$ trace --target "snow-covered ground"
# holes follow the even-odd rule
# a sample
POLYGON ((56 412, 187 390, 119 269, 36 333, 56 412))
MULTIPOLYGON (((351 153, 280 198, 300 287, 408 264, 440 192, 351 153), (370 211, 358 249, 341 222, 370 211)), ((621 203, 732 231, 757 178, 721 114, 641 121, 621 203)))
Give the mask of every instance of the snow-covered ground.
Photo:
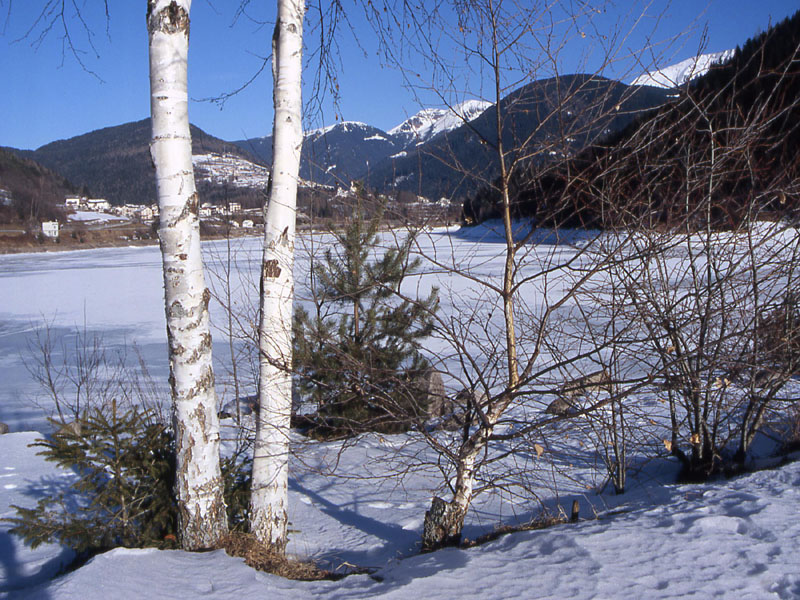
MULTIPOLYGON (((692 486, 664 485, 652 482, 600 517, 543 530, 511 534, 470 550, 448 549, 430 554, 409 556, 409 547, 419 535, 419 527, 404 522, 405 504, 398 503, 399 490, 375 490, 372 482, 340 480, 310 490, 296 483, 291 493, 293 529, 312 543, 364 558, 364 540, 380 540, 390 560, 367 563, 378 568, 372 575, 353 575, 337 582, 295 582, 255 571, 221 551, 197 554, 175 551, 119 549, 97 556, 80 569, 51 580, 52 575, 71 558, 69 552, 50 545, 31 552, 0 527, 0 593, 12 598, 74 600, 154 598, 242 598, 307 599, 423 598, 430 600, 461 598, 580 598, 674 598, 794 599, 800 597, 800 518, 800 461, 731 480, 692 486)), ((13 514, 9 504, 28 504, 69 477, 46 463, 28 445, 36 434, 18 433, 0 436, 0 517, 13 514)))
MULTIPOLYGON (((417 556, 424 514, 434 493, 444 493, 434 454, 422 440, 410 435, 364 435, 355 443, 304 443, 297 435, 290 487, 291 553, 343 571, 354 565, 375 569, 372 575, 354 575, 337 582, 298 583, 259 573, 221 552, 191 554, 178 551, 117 550, 98 556, 76 571, 51 578, 71 557, 70 551, 51 545, 32 551, 7 532, 9 525, 0 522, 0 593, 13 598, 264 598, 466 598, 800 598, 800 518, 800 463, 796 462, 734 479, 693 486, 672 485, 678 468, 672 459, 634 457, 626 495, 614 496, 608 487, 600 493, 605 477, 592 449, 557 428, 542 432, 543 456, 512 455, 492 467, 499 473, 525 474, 537 495, 501 490, 479 496, 467 520, 465 535, 473 539, 502 523, 526 522, 544 508, 553 514, 579 500, 582 522, 507 536, 469 550, 453 549, 417 556)), ((52 405, 27 372, 35 363, 35 332, 48 323, 57 361, 75 345, 75 327, 101 336, 106 353, 134 353, 134 343, 154 379, 166 381, 166 350, 160 258, 156 247, 0 256, 0 421, 10 424, 11 434, 0 436, 0 517, 13 516, 12 504, 32 506, 38 498, 64 488, 72 475, 42 460, 28 444, 49 428, 46 417, 52 405)), ((468 266, 475 280, 496 280, 503 264, 502 234, 484 226, 463 231, 436 230, 419 239, 420 249, 440 265, 468 266)), ((441 287, 441 310, 468 320, 491 337, 497 311, 473 312, 477 303, 486 300, 475 281, 449 274, 429 261, 424 274, 407 283, 422 296, 435 284, 441 287)), ((574 256, 593 235, 582 233, 565 237, 539 236, 525 258, 527 269, 557 257, 574 256)), ((235 301, 244 304, 257 272, 258 240, 237 240, 232 286, 235 301)), ((208 270, 223 275, 225 241, 205 244, 208 270)), ((218 382, 224 395, 225 333, 216 331, 214 351, 219 362, 218 382)), ((428 349, 448 366, 456 366, 444 339, 432 340, 428 349)), ((544 294, 557 293, 559 286, 551 282, 545 289, 529 288, 526 306, 533 310, 544 294)), ((301 248, 297 267, 300 292, 308 267, 301 248)), ((329 242, 325 235, 301 238, 303 248, 329 242)), ((211 318, 224 325, 223 313, 214 305, 211 318)), ((535 399, 533 411, 545 406, 549 398, 535 399)), ((453 392, 457 383, 445 382, 453 392)))
POLYGON ((68 214, 67 218, 71 221, 77 221, 89 223, 104 223, 118 221, 126 221, 127 219, 115 215, 93 211, 76 211, 76 212, 68 214))
POLYGON ((266 188, 269 178, 269 169, 232 154, 208 153, 193 155, 192 160, 198 178, 203 181, 208 181, 218 185, 227 184, 237 188, 266 188))

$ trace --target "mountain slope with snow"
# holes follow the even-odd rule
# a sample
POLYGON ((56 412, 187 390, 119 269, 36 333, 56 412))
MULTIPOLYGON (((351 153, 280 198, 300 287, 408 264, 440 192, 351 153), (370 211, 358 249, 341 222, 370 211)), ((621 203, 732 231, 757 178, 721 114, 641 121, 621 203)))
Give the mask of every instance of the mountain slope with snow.
POLYGON ((680 86, 705 74, 713 65, 722 63, 730 59, 734 55, 734 50, 728 50, 721 52, 704 54, 686 59, 676 64, 642 74, 630 84, 634 86, 652 86, 666 89, 680 86))
POLYGON ((469 100, 449 109, 440 109, 434 108, 424 109, 387 132, 398 140, 405 147, 420 145, 426 142, 441 133, 454 130, 462 125, 479 117, 492 103, 480 100, 469 100))
MULTIPOLYGON (((586 75, 567 75, 559 78, 534 81, 508 94, 500 103, 503 141, 507 148, 518 148, 522 140, 529 150, 546 157, 565 151, 564 146, 547 147, 554 140, 563 140, 569 147, 566 151, 571 152, 581 149, 592 140, 622 128, 643 111, 662 104, 668 98, 665 90, 649 87, 630 88, 623 83, 586 75), (558 119, 544 117, 559 106, 564 116, 564 126, 560 128, 558 119), (619 108, 598 118, 597 109, 605 103, 619 108)), ((378 190, 406 190, 433 199, 446 198, 458 200, 474 193, 480 184, 491 181, 500 173, 498 157, 490 141, 497 139, 497 108, 477 103, 465 106, 465 118, 480 113, 467 124, 455 115, 442 117, 425 131, 434 135, 427 142, 408 146, 405 155, 393 156, 391 161, 384 161, 371 169, 370 184, 378 190)))
MULTIPOLYGON (((351 180, 364 179, 369 176, 370 167, 392 157, 401 156, 405 151, 425 143, 441 133, 455 130, 462 125, 479 117, 492 103, 479 100, 469 100, 450 109, 428 108, 422 110, 387 132, 367 124, 354 121, 346 121, 305 132, 301 160, 301 177, 314 182, 330 185, 340 184, 347 185, 351 180)), ((263 163, 270 164, 272 157, 272 136, 232 142, 242 149, 257 155, 263 163)))

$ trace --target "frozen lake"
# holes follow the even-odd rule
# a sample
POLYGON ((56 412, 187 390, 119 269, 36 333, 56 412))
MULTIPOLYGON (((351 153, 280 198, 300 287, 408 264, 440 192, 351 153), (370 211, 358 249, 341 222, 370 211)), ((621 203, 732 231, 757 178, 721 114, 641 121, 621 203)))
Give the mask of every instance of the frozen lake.
MULTIPOLYGON (((48 430, 46 418, 52 408, 45 390, 35 381, 31 372, 41 360, 40 340, 46 333, 53 344, 54 365, 76 350, 76 330, 89 339, 99 339, 107 357, 123 356, 132 365, 141 355, 153 380, 165 384, 168 374, 160 249, 156 246, 8 255, 0 256, 0 420, 15 430, 48 430)), ((407 292, 426 296, 432 285, 440 286, 442 310, 459 312, 482 301, 481 285, 446 272, 446 267, 471 265, 471 275, 482 281, 497 279, 502 271, 503 248, 498 233, 480 229, 454 235, 441 231, 420 236, 418 250, 434 260, 424 266, 425 275, 406 279, 407 292)), ((231 242, 231 301, 241 314, 251 314, 257 304, 257 266, 260 259, 260 238, 242 238, 231 242)), ((218 302, 211 302, 214 347, 219 395, 226 397, 225 377, 230 359, 226 313, 218 302)), ((219 295, 225 295, 229 251, 226 241, 204 242, 208 286, 219 295)), ((295 270, 297 302, 304 302, 304 285, 309 269, 308 254, 322 250, 331 236, 307 234, 298 239, 295 270)), ((437 341, 432 341, 428 350, 448 352, 437 341)), ((394 234, 383 234, 390 241, 394 234)))
MULTIPOLYGON (((632 597, 673 598, 691 595, 791 598, 800 590, 795 567, 799 527, 785 514, 797 505, 798 465, 698 486, 672 486, 679 465, 664 456, 659 423, 650 420, 645 427, 631 419, 637 439, 632 439, 628 490, 624 496, 614 496, 591 438, 580 428, 542 427, 534 439, 540 448, 498 440, 491 449, 498 461, 483 465, 483 480, 497 485, 474 499, 463 533, 472 540, 501 523, 526 522, 544 509, 552 514, 578 500, 582 506, 581 523, 508 536, 472 550, 454 549, 415 557, 431 494, 447 494, 438 457, 418 436, 366 434, 347 442, 304 443, 296 434, 289 495, 292 530, 288 550, 336 569, 351 564, 379 569, 377 579, 356 575, 341 582, 297 583, 255 573, 221 552, 194 554, 149 550, 116 550, 100 556, 72 574, 47 582, 69 552, 51 544, 32 551, 0 527, 0 590, 42 584, 19 592, 19 598, 136 597, 143 586, 185 590, 214 597, 259 597, 266 590, 281 598, 324 596, 344 598, 403 597, 415 594, 436 599, 477 593, 500 598, 524 598, 532 591, 532 573, 551 597, 632 597), (676 568, 660 559, 677 555, 676 568)), ((0 419, 16 430, 47 430, 46 416, 53 407, 29 373, 36 365, 37 332, 48 326, 56 367, 64 346, 70 354, 79 330, 87 339, 97 335, 107 356, 125 355, 131 364, 140 355, 166 401, 167 366, 160 255, 157 247, 0 256, 0 419)), ((440 286, 442 322, 463 333, 464 347, 479 361, 501 360, 502 316, 495 293, 485 285, 500 282, 505 248, 497 233, 477 228, 460 232, 435 232, 421 236, 417 250, 426 256, 422 274, 406 280, 404 293, 425 296, 433 285, 440 286)), ((525 352, 540 307, 561 297, 569 280, 560 272, 525 280, 545 267, 578 257, 586 239, 543 239, 522 249, 518 273, 521 351, 525 352)), ((39 480, 68 481, 71 474, 43 461, 29 445, 37 436, 31 432, 0 436, 4 480, 0 490, 0 516, 12 516, 11 504, 29 505, 43 494, 39 480)), ((253 308, 260 239, 238 240, 231 254, 231 301, 244 318, 253 308)), ((215 354, 219 394, 229 399, 226 365, 230 355, 224 310, 212 303, 215 354)), ((211 288, 222 295, 229 252, 224 241, 204 245, 211 288)), ((309 245, 322 250, 331 237, 300 238, 296 265, 298 302, 303 302, 309 245)), ((430 356, 453 374, 468 370, 441 336, 425 344, 430 356)), ((506 428, 525 422, 527 408, 536 419, 550 397, 532 395, 515 407, 506 428)), ((587 303, 586 320, 603 324, 603 314, 587 303)), ((659 419, 659 406, 643 395, 650 416, 659 419)), ((559 308, 566 316, 577 300, 571 299, 559 308)), ((450 379, 450 392, 460 384, 450 379)))

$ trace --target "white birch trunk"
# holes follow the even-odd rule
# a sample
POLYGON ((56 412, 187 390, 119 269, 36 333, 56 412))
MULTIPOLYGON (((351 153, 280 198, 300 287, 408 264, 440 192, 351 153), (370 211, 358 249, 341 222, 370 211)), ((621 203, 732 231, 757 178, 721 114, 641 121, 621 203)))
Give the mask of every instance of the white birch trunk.
POLYGON ((304 0, 278 0, 278 19, 273 36, 274 121, 273 138, 273 161, 268 204, 265 215, 265 231, 261 279, 259 342, 260 357, 259 374, 259 404, 254 451, 251 498, 251 531, 262 542, 283 553, 287 538, 288 469, 291 398, 293 271, 296 200, 302 139, 301 77, 302 73, 302 33, 304 13, 304 0))
POLYGON ((176 451, 176 494, 179 512, 180 545, 188 550, 214 547, 227 530, 227 525, 219 458, 219 424, 216 408, 208 309, 210 295, 204 281, 199 233, 198 202, 194 180, 188 112, 187 65, 190 0, 148 0, 147 11, 150 65, 152 134, 151 153, 155 167, 160 213, 159 235, 162 254, 171 385, 176 451))
POLYGON ((456 478, 453 499, 448 503, 437 497, 433 499, 431 509, 426 512, 423 527, 423 537, 422 542, 424 551, 435 550, 444 546, 457 545, 460 541, 464 521, 472 499, 475 481, 476 469, 475 465, 478 457, 485 449, 494 424, 486 428, 479 429, 462 445, 456 465, 456 478))

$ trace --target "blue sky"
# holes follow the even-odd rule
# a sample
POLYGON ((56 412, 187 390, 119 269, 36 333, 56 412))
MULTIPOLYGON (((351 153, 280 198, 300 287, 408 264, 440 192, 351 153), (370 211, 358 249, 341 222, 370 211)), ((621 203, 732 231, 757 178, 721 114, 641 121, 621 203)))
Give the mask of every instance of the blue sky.
MULTIPOLYGON (((100 0, 80 0, 86 21, 93 32, 91 40, 75 19, 68 16, 69 32, 88 73, 69 51, 64 51, 63 31, 56 27, 37 45, 38 29, 25 38, 46 0, 0 0, 0 101, 0 146, 31 148, 105 127, 145 118, 149 113, 147 42, 145 22, 145 0, 109 0, 110 19, 107 23, 100 0)), ((261 136, 272 131, 271 74, 268 67, 249 87, 220 106, 204 99, 234 91, 253 76, 268 56, 275 2, 253 2, 248 15, 234 19, 239 0, 193 0, 190 54, 190 119, 210 134, 229 140, 261 136)), ((706 30, 705 51, 712 52, 732 48, 756 32, 798 10, 797 0, 729 0, 654 2, 619 0, 597 19, 599 36, 621 22, 626 29, 645 6, 645 16, 631 35, 622 44, 622 54, 642 48, 646 40, 667 42, 657 46, 655 52, 664 66, 695 54, 706 30)), ((408 88, 400 71, 380 59, 376 37, 363 17, 362 2, 342 0, 358 40, 347 26, 337 36, 341 55, 337 70, 341 102, 337 110, 327 102, 324 112, 308 116, 308 127, 333 123, 336 116, 348 120, 359 120, 387 130, 419 110, 420 104, 436 105, 441 102, 430 90, 433 76, 423 62, 408 52, 403 65, 414 74, 409 77, 420 85, 414 90, 408 88)), ((576 40, 565 47, 561 57, 563 72, 591 69, 598 51, 576 40)), ((460 99, 481 94, 480 76, 471 71, 458 85, 460 99)), ((639 74, 630 60, 621 60, 604 72, 627 81, 639 74)), ((316 47, 313 31, 307 38, 307 53, 316 47)), ((458 55, 448 46, 456 63, 458 55)))

